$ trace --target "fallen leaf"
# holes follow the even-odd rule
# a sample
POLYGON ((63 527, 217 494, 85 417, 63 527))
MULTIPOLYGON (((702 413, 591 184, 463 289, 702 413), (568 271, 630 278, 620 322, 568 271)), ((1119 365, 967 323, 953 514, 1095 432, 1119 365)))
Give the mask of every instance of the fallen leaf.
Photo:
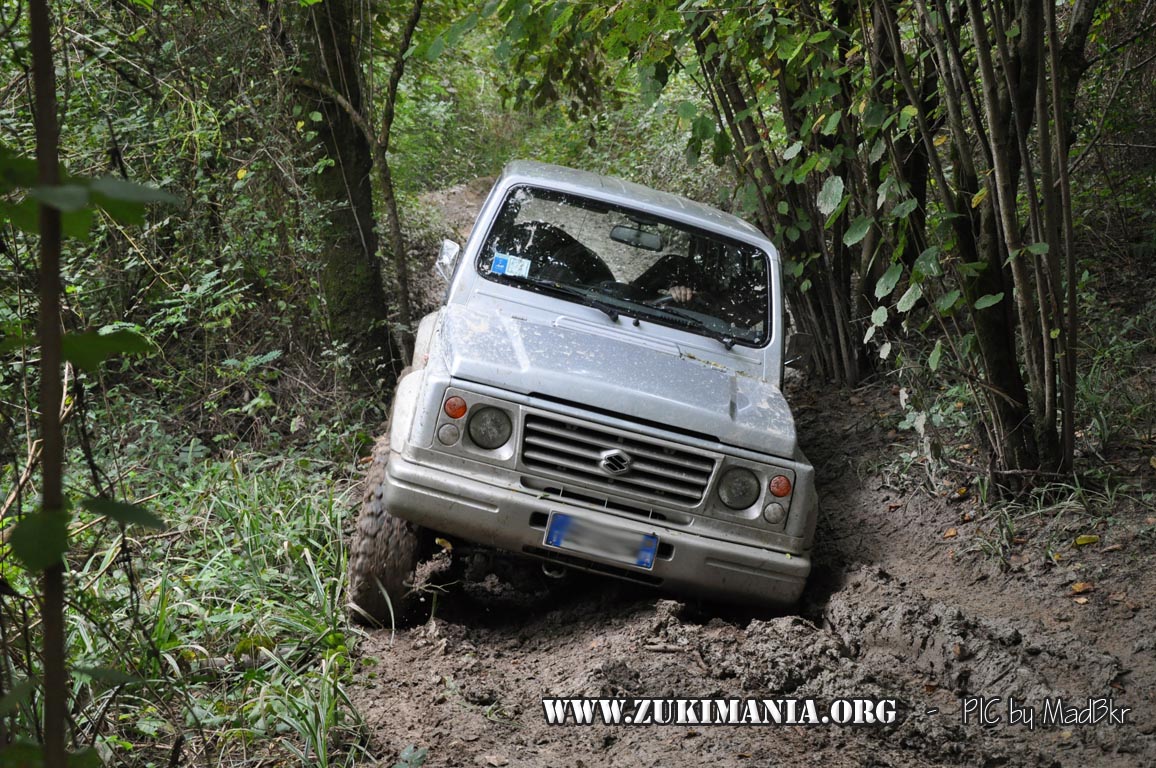
POLYGON ((1079 594, 1092 591, 1096 588, 1093 583, 1088 582, 1084 582, 1076 582, 1071 585, 1071 591, 1076 594, 1079 594))
POLYGON ((435 538, 435 543, 439 546, 444 550, 448 552, 452 552, 453 546, 451 542, 441 537, 435 538))
POLYGON ((1119 551, 1123 549, 1122 544, 1112 544, 1102 549, 1101 552, 1106 553, 1119 551))
POLYGON ((1116 593, 1110 594, 1108 598, 1111 602, 1120 603, 1125 601, 1127 597, 1127 593, 1125 592, 1116 593))
MULTIPOLYGON (((236 171, 236 178, 239 180, 243 180, 248 174, 248 169, 242 168, 236 171)), ((1156 461, 1156 459, 1153 460, 1156 461)))
POLYGON ((1058 552, 1054 552, 1050 554, 1053 562, 1059 563, 1063 558, 1063 554, 1058 552))
POLYGON ((889 504, 887 508, 887 512, 890 513, 895 511, 903 507, 903 503, 896 503, 892 504, 889 504))
POLYGON ((1081 605, 1089 603, 1089 599, 1085 597, 1078 597, 1073 601, 1081 605))
POLYGON ((1022 545, 1027 543, 1027 539, 1023 537, 1013 537, 1012 543, 1016 545, 1022 545))
POLYGON ((965 523, 970 522, 975 518, 972 512, 963 512, 960 516, 960 520, 965 523))
POLYGON ((943 537, 945 539, 950 539, 954 538, 958 535, 958 531, 955 527, 951 527, 944 532, 943 537))
POLYGON ((1156 469, 1156 456, 1151 456, 1149 462, 1150 466, 1154 469, 1156 469))
POLYGON ((1156 517, 1148 517, 1145 521, 1147 525, 1156 525, 1156 517))
POLYGON ((1077 536, 1074 542, 1074 546, 1084 546, 1097 543, 1100 541, 1099 535, 1091 534, 1077 536))

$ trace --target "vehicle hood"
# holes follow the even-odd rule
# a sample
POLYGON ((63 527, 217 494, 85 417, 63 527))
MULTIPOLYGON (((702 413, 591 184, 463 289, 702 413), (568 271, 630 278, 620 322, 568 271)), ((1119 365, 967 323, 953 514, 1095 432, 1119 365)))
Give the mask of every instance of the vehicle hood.
POLYGON ((545 322, 496 313, 481 313, 453 305, 446 308, 431 354, 438 355, 454 379, 480 383, 529 395, 542 395, 621 414, 625 418, 635 418, 712 436, 724 444, 787 458, 796 455, 796 433, 790 409, 779 388, 746 372, 735 370, 697 356, 674 344, 656 344, 631 337, 625 329, 603 328, 562 316, 545 322))

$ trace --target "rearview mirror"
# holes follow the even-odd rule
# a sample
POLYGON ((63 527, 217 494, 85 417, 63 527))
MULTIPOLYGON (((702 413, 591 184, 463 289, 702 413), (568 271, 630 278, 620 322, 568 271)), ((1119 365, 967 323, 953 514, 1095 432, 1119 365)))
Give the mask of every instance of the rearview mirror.
POLYGON ((653 251, 662 251, 664 244, 661 235, 633 227, 622 225, 616 225, 611 229, 610 236, 612 240, 638 248, 653 251))
POLYGON ((445 238, 442 242, 439 254, 436 263, 436 269, 439 275, 449 283, 456 265, 456 261, 461 249, 460 244, 445 238))

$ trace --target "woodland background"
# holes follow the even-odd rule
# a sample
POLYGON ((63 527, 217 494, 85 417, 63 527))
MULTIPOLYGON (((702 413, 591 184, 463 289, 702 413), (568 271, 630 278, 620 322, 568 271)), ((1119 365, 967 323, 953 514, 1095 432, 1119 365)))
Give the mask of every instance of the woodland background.
MULTIPOLYGON (((345 622, 343 541, 359 461, 382 424, 417 321, 440 295, 430 264, 442 236, 459 237, 434 201, 457 184, 483 188, 507 160, 522 157, 604 171, 717 205, 755 222, 781 247, 794 324, 815 338, 810 387, 851 386, 883 376, 902 392, 903 416, 893 426, 911 445, 885 460, 914 484, 958 486, 994 508, 1030 497, 1049 503, 1088 485, 1153 496, 1112 472, 1115 460, 1149 457, 1156 423, 1156 298, 1138 294, 1156 259, 1156 5, 1150 0, 805 0, 762 3, 630 0, 612 6, 551 0, 329 0, 217 2, 0 0, 0 533, 0 765, 50 764, 176 765, 261 759, 313 765, 352 764, 365 755, 365 730, 346 693, 356 630, 345 622)), ((981 556, 1007 555, 997 533, 981 556)))

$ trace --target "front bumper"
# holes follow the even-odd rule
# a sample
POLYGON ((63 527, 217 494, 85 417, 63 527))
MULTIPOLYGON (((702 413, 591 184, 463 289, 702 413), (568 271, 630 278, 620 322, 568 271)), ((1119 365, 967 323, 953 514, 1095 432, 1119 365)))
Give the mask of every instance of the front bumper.
POLYGON ((634 519, 549 498, 515 487, 500 487, 437 468, 408 461, 403 455, 393 451, 388 464, 382 499, 390 513, 428 528, 479 543, 614 576, 679 592, 727 600, 790 605, 798 600, 812 565, 808 557, 706 537, 647 519, 634 519), (653 534, 659 538, 659 554, 650 570, 586 554, 548 548, 543 543, 549 513, 560 511, 596 525, 610 526, 642 535, 653 534))

